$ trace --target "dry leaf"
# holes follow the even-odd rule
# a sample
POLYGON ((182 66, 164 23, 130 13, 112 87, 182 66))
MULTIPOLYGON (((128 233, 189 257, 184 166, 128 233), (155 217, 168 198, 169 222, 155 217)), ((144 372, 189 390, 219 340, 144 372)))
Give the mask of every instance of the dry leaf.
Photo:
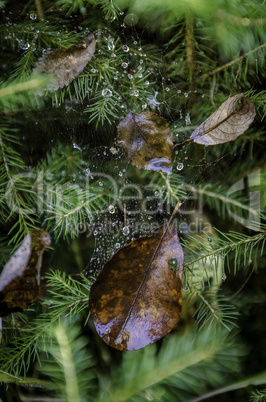
POLYGON ((5 265, 0 276, 0 318, 13 312, 26 310, 31 303, 37 299, 40 289, 40 272, 42 260, 42 257, 45 247, 49 246, 51 241, 49 234, 39 229, 34 229, 26 236, 22 243, 5 265))
POLYGON ((134 114, 130 112, 118 125, 118 136, 117 143, 122 147, 126 157, 130 163, 140 168, 148 170, 161 171, 169 174, 172 172, 171 159, 173 147, 173 134, 169 127, 168 122, 163 118, 152 112, 145 112, 138 114, 134 114))
POLYGON ((156 341, 171 331, 179 320, 182 306, 181 283, 183 264, 183 251, 174 228, 170 226, 165 233, 165 227, 160 228, 150 237, 142 237, 121 248, 106 264, 91 289, 90 298, 90 310, 97 332, 108 345, 120 350, 136 350, 156 341))
POLYGON ((36 64, 35 72, 51 74, 52 78, 47 89, 54 90, 66 86, 77 77, 83 70, 94 54, 95 51, 96 41, 93 34, 90 35, 78 43, 73 45, 67 49, 61 50, 49 51, 38 60, 36 64))
POLYGON ((256 110, 252 101, 247 98, 246 99, 242 93, 231 97, 221 104, 219 108, 192 133, 190 137, 194 142, 205 145, 214 145, 224 143, 235 140, 239 136, 243 134, 249 127, 253 121, 256 115, 256 110))

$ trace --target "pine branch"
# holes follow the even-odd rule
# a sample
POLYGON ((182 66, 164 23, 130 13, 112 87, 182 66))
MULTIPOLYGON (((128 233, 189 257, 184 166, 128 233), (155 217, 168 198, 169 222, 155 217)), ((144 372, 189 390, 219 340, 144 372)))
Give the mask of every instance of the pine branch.
POLYGON ((193 20, 191 16, 189 14, 186 19, 186 37, 185 35, 186 43, 186 62, 189 73, 190 80, 191 80, 193 76, 195 54, 194 34, 193 20))
POLYGON ((203 291, 200 291, 190 283, 189 287, 191 292, 187 299, 190 309, 194 307, 195 311, 193 315, 196 319, 198 325, 201 328, 206 325, 214 330, 218 325, 222 325, 230 332, 233 326, 237 326, 234 321, 238 318, 239 314, 236 310, 234 306, 228 304, 227 298, 217 293, 217 289, 207 289, 203 291))
POLYGON ((241 62, 249 56, 259 51, 260 50, 265 48, 266 44, 266 43, 261 44, 263 45, 258 46, 254 49, 250 50, 250 51, 223 65, 218 67, 211 71, 207 73, 205 73, 199 76, 198 79, 205 79, 212 75, 213 75, 227 69, 233 65, 239 62, 241 62))
POLYGON ((21 377, 14 376, 8 373, 2 372, 0 369, 0 383, 8 384, 12 384, 13 383, 17 385, 21 385, 28 386, 34 388, 55 389, 58 387, 51 381, 46 381, 38 379, 21 377))
POLYGON ((180 178, 175 172, 169 177, 168 177, 164 174, 160 172, 158 176, 157 175, 153 175, 151 182, 157 186, 160 192, 160 197, 162 198, 163 202, 167 202, 171 204, 172 205, 177 201, 181 199, 185 199, 187 195, 186 191, 184 190, 184 186, 180 178))
POLYGON ((32 107, 41 106, 42 102, 41 98, 38 95, 38 90, 40 90, 47 81, 47 79, 42 77, 32 77, 28 78, 6 83, 1 85, 0 90, 0 106, 3 110, 6 113, 27 107, 32 107))
POLYGON ((211 185, 207 185, 203 187, 192 186, 188 184, 184 184, 184 186, 187 190, 204 197, 204 200, 211 208, 215 208, 217 212, 221 217, 225 217, 227 214, 232 215, 232 212, 239 217, 243 217, 244 212, 248 212, 250 217, 251 215, 255 219, 260 216, 260 212, 257 210, 245 204, 245 201, 247 201, 246 196, 240 196, 236 193, 234 199, 232 194, 228 195, 228 186, 220 187, 218 190, 216 185, 213 192, 211 185), (210 190, 206 190, 209 186, 210 190))
MULTIPOLYGON (((135 396, 143 397, 144 390, 154 397, 160 388, 167 384, 171 390, 171 384, 175 390, 175 397, 179 400, 184 400, 184 396, 199 394, 203 393, 204 385, 203 377, 207 376, 212 383, 215 384, 222 382, 223 374, 230 367, 232 370, 237 361, 237 354, 241 354, 240 349, 236 350, 230 355, 233 350, 230 345, 230 341, 223 331, 217 331, 214 338, 211 330, 202 330, 196 335, 193 330, 188 331, 184 334, 174 336, 163 342, 164 343, 157 356, 154 344, 133 354, 125 352, 123 355, 123 361, 122 368, 118 371, 114 371, 111 377, 109 386, 103 393, 101 400, 106 401, 122 401, 127 400, 135 396), (214 367, 216 367, 217 376, 209 375, 214 367), (224 365, 224 358, 230 359, 230 364, 224 365), (189 372, 190 381, 184 381, 187 376, 189 372)), ((170 395, 166 393, 164 400, 168 399, 170 395)))
MULTIPOLYGON (((266 398, 266 389, 262 390, 257 390, 253 392, 252 393, 250 399, 251 402, 264 402, 266 398)), ((246 384, 249 385, 249 382, 246 384)), ((257 383, 254 385, 258 385, 257 383)))
POLYGON ((242 256, 241 250, 244 251, 243 261, 244 265, 250 260, 254 247, 260 244, 263 248, 266 232, 262 231, 261 233, 250 237, 242 234, 232 232, 227 235, 220 232, 221 238, 214 237, 214 236, 209 237, 205 236, 207 241, 202 241, 199 236, 198 238, 194 237, 191 243, 185 242, 184 246, 190 260, 185 263, 184 267, 189 269, 189 270, 193 276, 193 266, 198 264, 199 262, 204 263, 206 259, 210 259, 210 264, 219 255, 225 262, 227 258, 228 265, 227 263, 228 268, 230 252, 234 251, 235 255, 233 265, 235 274, 238 269, 239 269, 242 256), (199 257, 197 249, 199 247, 201 251, 201 255, 199 257), (194 250, 191 248, 194 247, 194 250))
POLYGON ((41 2, 41 0, 35 0, 36 10, 37 8, 37 13, 39 21, 43 21, 44 19, 44 15, 43 8, 41 2))
POLYGON ((83 284, 72 278, 67 278, 65 273, 56 271, 47 275, 48 281, 48 285, 52 287, 49 292, 52 297, 45 302, 49 308, 48 312, 42 315, 31 322, 27 322, 27 331, 18 333, 12 340, 12 346, 4 348, 1 352, 0 363, 0 370, 17 375, 22 372, 26 373, 33 362, 38 358, 39 354, 38 345, 42 342, 50 328, 63 316, 72 318, 88 307, 88 296, 91 283, 83 276, 83 284))
POLYGON ((14 142, 14 137, 6 130, 0 130, 0 153, 2 157, 2 163, 0 167, 1 186, 0 187, 0 207, 2 210, 2 219, 4 223, 15 216, 17 219, 10 230, 10 233, 14 233, 12 241, 18 244, 31 228, 35 226, 35 219, 29 215, 29 209, 27 209, 31 201, 31 198, 34 193, 30 185, 23 180, 24 178, 14 175, 13 171, 23 172, 24 163, 19 154, 8 145, 8 142, 14 142))
MULTIPOLYGON (((215 395, 219 395, 236 390, 245 388, 251 385, 261 385, 266 383, 266 372, 264 372, 259 374, 252 376, 240 381, 205 394, 197 398, 195 398, 190 402, 198 402, 217 396, 215 395)), ((266 394, 265 390, 263 391, 257 391, 252 393, 250 401, 255 402, 263 402, 265 399, 266 394)))
POLYGON ((94 387, 93 382, 95 375, 92 369, 93 361, 87 347, 87 340, 82 336, 80 336, 80 331, 76 324, 70 327, 68 320, 61 320, 60 323, 49 328, 44 339, 43 345, 40 349, 44 350, 47 357, 41 361, 41 372, 49 376, 53 382, 57 389, 57 395, 63 400, 70 402, 74 401, 79 402, 84 401, 91 393, 94 387))

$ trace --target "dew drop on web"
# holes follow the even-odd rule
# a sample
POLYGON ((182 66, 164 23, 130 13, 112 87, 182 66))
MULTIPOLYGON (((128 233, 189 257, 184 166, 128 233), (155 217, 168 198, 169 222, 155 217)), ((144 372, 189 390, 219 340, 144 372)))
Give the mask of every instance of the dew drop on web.
POLYGON ((108 207, 110 214, 114 214, 115 212, 115 207, 113 205, 109 205, 109 209, 108 207))
POLYGON ((125 235, 125 236, 129 234, 130 232, 130 230, 128 226, 124 226, 122 230, 123 235, 125 235))

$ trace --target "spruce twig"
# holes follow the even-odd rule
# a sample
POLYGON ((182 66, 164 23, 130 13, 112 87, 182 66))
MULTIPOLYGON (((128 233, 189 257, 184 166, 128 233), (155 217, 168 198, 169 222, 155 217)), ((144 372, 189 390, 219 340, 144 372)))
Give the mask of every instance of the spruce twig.
POLYGON ((242 62, 245 58, 261 49, 263 49, 266 45, 266 43, 263 44, 250 51, 227 63, 223 65, 218 67, 211 71, 203 74, 198 77, 199 80, 208 78, 208 77, 218 73, 230 67, 236 63, 238 62, 242 62))

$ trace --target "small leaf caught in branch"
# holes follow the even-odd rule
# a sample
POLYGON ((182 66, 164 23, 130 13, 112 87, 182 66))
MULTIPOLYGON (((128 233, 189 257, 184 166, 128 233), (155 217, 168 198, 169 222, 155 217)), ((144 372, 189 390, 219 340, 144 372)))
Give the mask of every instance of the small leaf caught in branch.
POLYGON ((169 127, 168 122, 163 118, 152 112, 145 112, 138 114, 134 114, 131 112, 118 124, 118 135, 117 142, 122 148, 128 161, 139 168, 142 168, 147 170, 160 171, 170 174, 172 171, 171 160, 173 145, 173 134, 169 127))
POLYGON ((197 143, 205 145, 215 145, 232 141, 244 133, 252 123, 256 115, 256 110, 252 101, 247 98, 246 99, 242 93, 231 97, 221 104, 219 108, 206 120, 191 134, 190 139, 197 143))
POLYGON ((90 35, 78 43, 73 45, 67 49, 61 50, 49 51, 38 60, 35 68, 33 72, 50 74, 52 76, 51 81, 46 89, 53 90, 66 86, 77 77, 83 70, 94 54, 95 51, 96 41, 93 34, 90 35))
POLYGON ((182 306, 181 283, 184 254, 174 227, 170 224, 169 228, 161 227, 150 237, 142 237, 121 248, 106 264, 91 289, 90 300, 90 310, 97 331, 100 336, 109 346, 121 350, 136 350, 156 341, 171 331, 179 320, 182 306))
POLYGON ((0 318, 13 312, 26 310, 30 304, 36 300, 40 291, 40 272, 42 261, 42 257, 45 247, 49 246, 51 242, 49 234, 41 229, 34 229, 26 236, 22 243, 14 253, 4 267, 0 277, 0 318))

